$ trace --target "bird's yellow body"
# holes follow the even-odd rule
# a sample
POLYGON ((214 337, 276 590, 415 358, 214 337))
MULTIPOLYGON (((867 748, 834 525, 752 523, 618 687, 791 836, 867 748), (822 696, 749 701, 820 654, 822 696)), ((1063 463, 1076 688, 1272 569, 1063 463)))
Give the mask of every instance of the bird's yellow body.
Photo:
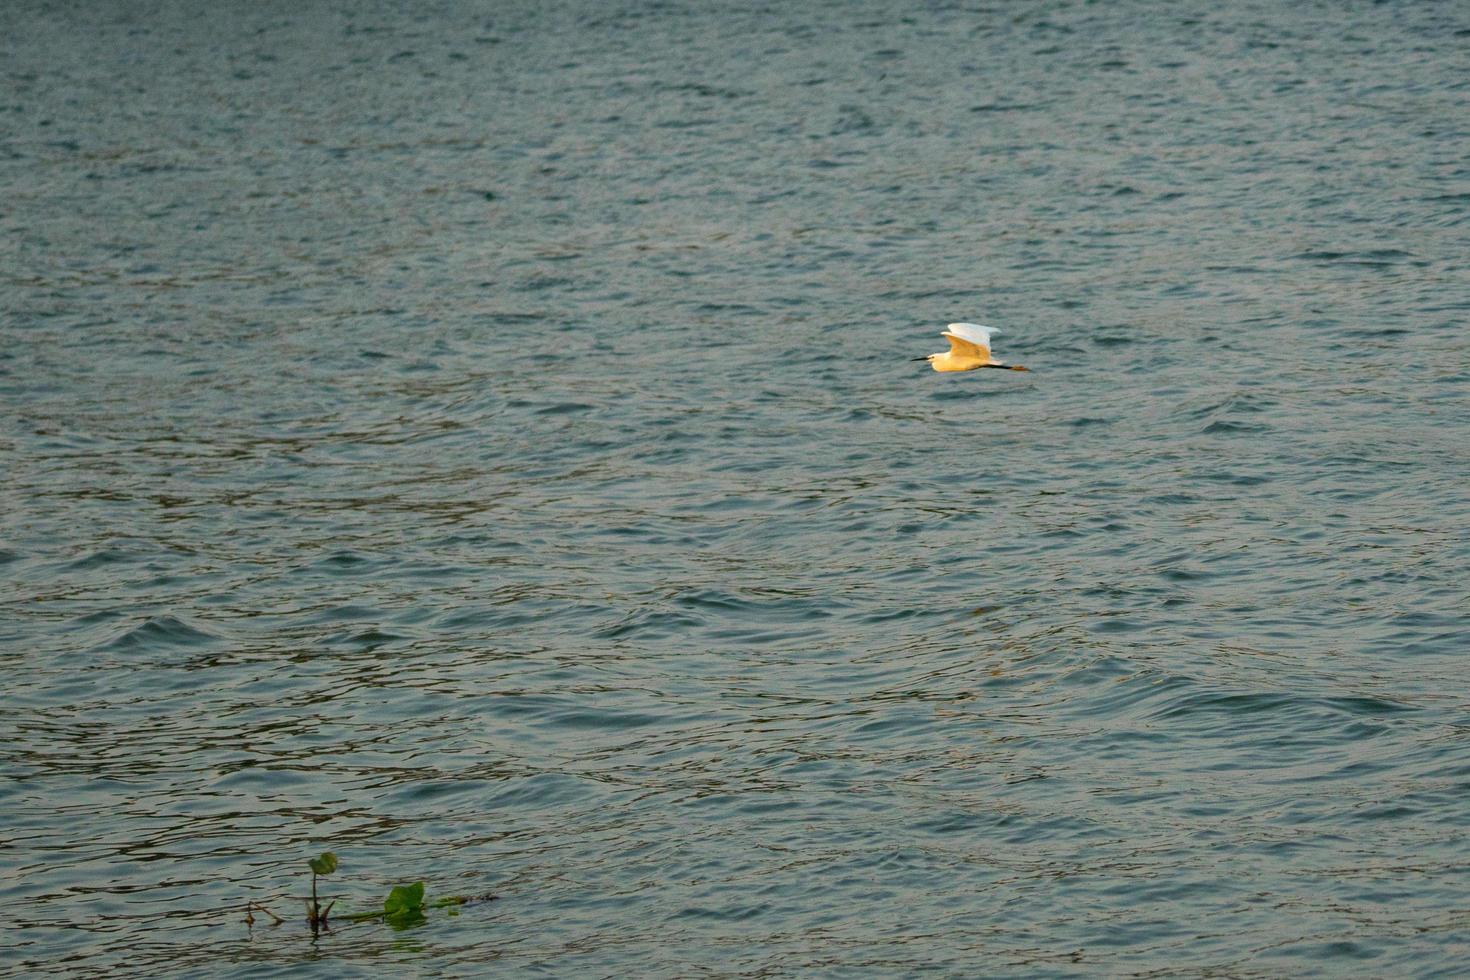
POLYGON ((935 371, 945 372, 968 371, 986 366, 990 362, 989 352, 983 348, 978 348, 968 343, 950 338, 951 351, 932 355, 929 360, 935 371))
POLYGON ((952 323, 943 334, 950 344, 950 351, 929 355, 925 358, 937 372, 957 372, 989 367, 1021 371, 1030 370, 1020 365, 1009 365, 992 357, 989 345, 989 339, 995 328, 966 323, 952 323))

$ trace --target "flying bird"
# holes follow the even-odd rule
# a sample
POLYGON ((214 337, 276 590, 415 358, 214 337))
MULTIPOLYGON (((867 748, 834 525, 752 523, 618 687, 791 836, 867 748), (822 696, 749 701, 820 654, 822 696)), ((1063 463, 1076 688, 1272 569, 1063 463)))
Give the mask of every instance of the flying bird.
POLYGON ((942 334, 949 342, 951 350, 913 359, 928 361, 936 371, 944 372, 967 371, 982 368, 997 368, 1018 371, 1030 371, 1025 366, 1009 365, 992 357, 990 347, 991 335, 1000 331, 993 327, 970 323, 950 323, 942 334))

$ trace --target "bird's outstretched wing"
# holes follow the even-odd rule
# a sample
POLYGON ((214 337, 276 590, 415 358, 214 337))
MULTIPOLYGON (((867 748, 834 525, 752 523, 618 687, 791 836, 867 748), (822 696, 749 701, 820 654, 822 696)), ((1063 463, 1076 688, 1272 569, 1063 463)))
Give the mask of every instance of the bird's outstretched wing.
POLYGON ((997 328, 969 323, 950 323, 942 335, 948 339, 951 346, 951 353, 968 357, 976 357, 984 361, 990 360, 990 338, 997 328))
POLYGON ((953 356, 968 359, 977 359, 982 362, 989 360, 989 349, 951 334, 947 333, 943 335, 948 339, 950 346, 950 353, 953 356))

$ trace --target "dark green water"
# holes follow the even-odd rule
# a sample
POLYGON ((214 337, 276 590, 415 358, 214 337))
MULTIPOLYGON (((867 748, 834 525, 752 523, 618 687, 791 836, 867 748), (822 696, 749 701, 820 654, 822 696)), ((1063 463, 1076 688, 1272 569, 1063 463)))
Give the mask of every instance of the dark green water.
POLYGON ((0 737, 0 971, 12 975, 834 975, 1459 975, 1470 951, 1470 339, 1470 14, 1464 4, 834 3, 748 7, 707 3, 19 3, 0 6, 0 662, 6 674, 0 737), (435 892, 502 896, 406 932, 345 924, 314 943, 298 920, 306 857, 329 847, 343 860, 328 889, 360 907, 419 877, 435 892), (957 318, 999 325, 997 353, 1034 371, 938 375, 907 359, 942 349, 939 329, 957 318), (247 898, 290 917, 277 929, 240 922, 247 898))

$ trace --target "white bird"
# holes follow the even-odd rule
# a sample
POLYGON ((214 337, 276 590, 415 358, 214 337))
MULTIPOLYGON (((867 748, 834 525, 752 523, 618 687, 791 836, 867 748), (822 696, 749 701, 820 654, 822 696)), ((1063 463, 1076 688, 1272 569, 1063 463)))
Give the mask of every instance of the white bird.
POLYGON ((998 332, 997 328, 971 323, 950 323, 942 334, 949 342, 951 350, 913 359, 928 361, 936 371, 944 372, 965 371, 981 368, 998 368, 1019 371, 1030 371, 1025 366, 1009 365, 992 357, 990 349, 990 337, 998 332))

